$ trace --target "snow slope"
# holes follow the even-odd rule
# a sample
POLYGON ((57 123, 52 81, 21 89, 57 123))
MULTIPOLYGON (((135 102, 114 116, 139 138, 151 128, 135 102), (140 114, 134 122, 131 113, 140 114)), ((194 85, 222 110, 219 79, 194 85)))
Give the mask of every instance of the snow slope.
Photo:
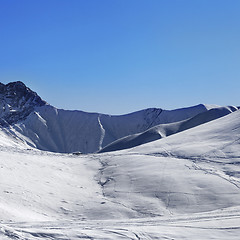
POLYGON ((98 154, 78 155, 53 153, 17 148, 13 146, 1 146, 0 151, 0 212, 1 218, 0 239, 155 239, 239 239, 240 229, 240 156, 239 148, 240 140, 240 111, 236 111, 223 117, 162 139, 126 150, 98 154))
POLYGON ((171 135, 200 125, 213 120, 217 119, 235 111, 239 108, 232 106, 227 107, 216 107, 201 113, 200 113, 195 116, 185 120, 168 124, 161 124, 153 127, 141 133, 130 135, 119 139, 111 143, 99 151, 100 153, 104 152, 120 150, 130 148, 146 143, 160 139, 171 135))
POLYGON ((80 111, 72 111, 57 109, 49 105, 47 105, 36 108, 24 121, 17 123, 12 126, 14 128, 15 134, 29 145, 38 149, 56 152, 68 153, 78 151, 85 153, 90 153, 99 151, 101 148, 118 139, 131 134, 143 132, 153 126, 163 123, 167 123, 186 119, 202 112, 207 111, 207 108, 203 105, 169 111, 160 109, 148 109, 121 116, 114 116, 95 113, 88 113, 80 111))
MULTIPOLYGON (((70 111, 55 108, 44 101, 34 92, 21 82, 15 82, 4 85, 0 83, 0 97, 1 101, 0 110, 0 125, 2 130, 9 134, 10 138, 17 138, 24 144, 42 150, 55 152, 68 153, 74 152, 91 153, 99 151, 118 139, 131 135, 136 134, 118 142, 110 146, 114 150, 134 146, 157 139, 163 135, 161 127, 152 128, 160 124, 167 124, 182 121, 193 117, 201 113, 207 112, 211 109, 216 108, 216 106, 202 104, 191 107, 173 110, 164 110, 155 108, 151 108, 128 114, 119 116, 114 116, 97 113, 90 113, 79 111, 70 111)), ((202 119, 198 120, 189 121, 187 126, 183 125, 168 125, 172 127, 163 127, 167 131, 164 135, 169 135, 207 121, 223 115, 225 111, 233 111, 229 109, 223 109, 221 113, 209 115, 202 115, 202 119)))
POLYGON ((117 152, 105 156, 104 167, 104 178, 111 180, 103 187, 107 196, 109 191, 112 198, 116 199, 120 199, 125 206, 129 205, 143 214, 166 215, 168 210, 170 214, 211 211, 222 208, 238 206, 239 202, 240 186, 239 178, 240 174, 239 164, 240 162, 239 147, 240 139, 240 110, 224 117, 202 125, 154 142, 139 146, 127 151, 127 150, 117 152), (132 192, 126 197, 127 192, 132 192))

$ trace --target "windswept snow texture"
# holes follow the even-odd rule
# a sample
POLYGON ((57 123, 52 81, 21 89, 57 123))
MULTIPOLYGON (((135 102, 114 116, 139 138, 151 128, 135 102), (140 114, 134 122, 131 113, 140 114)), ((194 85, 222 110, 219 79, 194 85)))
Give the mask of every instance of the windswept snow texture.
POLYGON ((98 239, 223 239, 239 239, 240 227, 240 111, 236 111, 223 117, 165 138, 126 150, 97 154, 79 155, 52 153, 34 150, 27 150, 14 144, 0 147, 0 214, 1 218, 0 239, 7 239, 98 239))
POLYGON ((130 135, 123 138, 117 140, 111 143, 98 152, 106 152, 119 150, 131 148, 139 145, 160 139, 177 133, 197 126, 213 120, 217 119, 237 110, 239 108, 232 106, 227 107, 216 107, 204 112, 200 113, 193 117, 182 121, 168 124, 161 124, 153 127, 141 133, 130 135))

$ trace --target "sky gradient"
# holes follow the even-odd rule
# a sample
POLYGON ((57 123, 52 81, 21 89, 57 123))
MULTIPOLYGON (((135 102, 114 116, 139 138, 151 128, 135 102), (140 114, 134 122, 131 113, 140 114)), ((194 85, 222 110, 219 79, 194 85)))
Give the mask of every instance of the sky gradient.
POLYGON ((171 109, 195 105, 200 103, 224 105, 239 105, 240 73, 240 1, 235 0, 104 0, 0 0, 0 82, 5 83, 20 80, 35 91, 47 102, 59 108, 79 110, 112 114, 120 114, 127 113, 150 107, 158 107, 166 109, 171 109))

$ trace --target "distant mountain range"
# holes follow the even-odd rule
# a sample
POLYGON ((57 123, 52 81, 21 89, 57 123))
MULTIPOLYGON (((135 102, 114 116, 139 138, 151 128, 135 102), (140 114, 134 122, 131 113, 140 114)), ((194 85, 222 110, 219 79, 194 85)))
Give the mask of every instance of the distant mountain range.
POLYGON ((174 134, 213 120, 219 118, 239 109, 234 106, 225 107, 206 105, 201 104, 196 106, 172 110, 165 110, 157 108, 151 108, 124 115, 115 116, 97 113, 89 113, 81 111, 74 111, 58 109, 50 105, 43 100, 33 91, 22 83, 18 81, 10 83, 5 85, 0 82, 0 122, 1 130, 0 134, 11 140, 16 144, 22 144, 42 150, 64 153, 78 152, 85 153, 104 152, 124 149, 133 147, 174 134))

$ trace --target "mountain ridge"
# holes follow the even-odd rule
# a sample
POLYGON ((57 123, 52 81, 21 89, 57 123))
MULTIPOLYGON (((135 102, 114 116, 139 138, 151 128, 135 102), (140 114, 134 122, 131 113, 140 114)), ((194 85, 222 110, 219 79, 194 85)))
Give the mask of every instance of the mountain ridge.
POLYGON ((206 123, 217 119, 227 115, 238 110, 238 108, 233 106, 227 107, 219 107, 210 109, 205 112, 200 113, 193 117, 188 119, 177 122, 167 124, 163 124, 157 125, 143 132, 127 136, 119 139, 109 144, 99 151, 99 153, 121 150, 131 148, 150 142, 172 135, 186 130, 206 123))
POLYGON ((43 106, 47 104, 47 103, 40 98, 37 94, 37 93, 33 91, 20 81, 16 81, 18 82, 11 82, 7 84, 0 83, 0 124, 1 126, 5 126, 13 124, 25 119, 34 109, 35 107, 39 106, 43 106))
POLYGON ((144 132, 151 128, 160 124, 168 124, 185 120, 207 111, 216 106, 200 104, 195 106, 171 110, 166 110, 159 108, 150 108, 122 115, 113 115, 97 113, 90 113, 78 110, 67 110, 55 108, 43 100, 23 83, 18 81, 7 84, 1 84, 0 87, 1 107, 0 105, 1 126, 7 134, 15 140, 17 139, 28 146, 42 150, 55 152, 68 153, 74 152, 91 153, 97 152, 118 139, 134 134, 139 134, 144 132))

